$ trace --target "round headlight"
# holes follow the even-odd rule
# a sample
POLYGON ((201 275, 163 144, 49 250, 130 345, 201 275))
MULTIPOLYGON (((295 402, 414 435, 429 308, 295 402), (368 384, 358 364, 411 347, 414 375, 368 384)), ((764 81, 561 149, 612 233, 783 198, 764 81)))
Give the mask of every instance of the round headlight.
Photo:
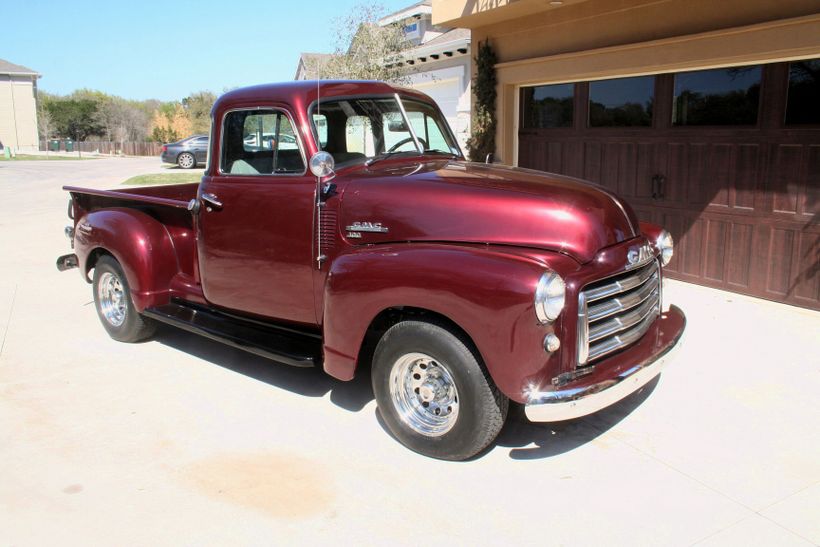
POLYGON ((661 254, 661 262, 663 266, 666 266, 672 259, 674 252, 673 248, 674 244, 671 234, 664 229, 659 235, 656 242, 657 247, 661 254))
POLYGON ((541 323, 545 323, 555 320, 563 309, 565 301, 565 284, 563 279, 555 272, 548 271, 541 276, 537 285, 535 293, 535 312, 538 319, 541 323))

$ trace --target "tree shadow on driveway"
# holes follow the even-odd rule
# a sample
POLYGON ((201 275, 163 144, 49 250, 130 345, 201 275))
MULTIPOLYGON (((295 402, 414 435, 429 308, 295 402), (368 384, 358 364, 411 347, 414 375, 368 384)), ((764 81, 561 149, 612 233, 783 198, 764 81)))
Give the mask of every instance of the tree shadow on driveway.
POLYGON ((524 414, 524 406, 519 404, 511 404, 507 421, 495 443, 498 447, 510 447, 510 458, 518 460, 526 460, 548 458, 568 452, 592 441, 619 423, 648 398, 657 385, 660 377, 656 377, 641 389, 622 400, 594 414, 577 419, 551 423, 537 423, 529 422, 524 414))
POLYGON ((346 382, 338 380, 328 375, 320 368, 300 368, 270 360, 182 330, 162 325, 153 339, 157 342, 237 373, 278 388, 309 397, 322 397, 329 392, 331 401, 339 407, 352 412, 360 412, 374 397, 370 382, 369 370, 359 370, 353 380, 346 382))

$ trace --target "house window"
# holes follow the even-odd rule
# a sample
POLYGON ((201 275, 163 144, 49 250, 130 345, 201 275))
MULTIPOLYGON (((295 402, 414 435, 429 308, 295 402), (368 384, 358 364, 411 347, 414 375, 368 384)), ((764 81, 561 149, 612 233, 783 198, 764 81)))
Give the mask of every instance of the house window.
POLYGON ((788 94, 785 123, 790 125, 795 124, 820 124, 820 59, 813 59, 790 63, 788 94))
POLYGON ((525 129, 532 129, 569 127, 573 126, 573 107, 575 84, 565 84, 547 85, 521 88, 521 110, 522 114, 521 127, 525 129))
POLYGON ((651 126, 654 94, 654 77, 650 76, 636 77, 596 81, 590 82, 589 115, 589 127, 651 126))
POLYGON ((715 125, 753 125, 757 123, 761 74, 761 66, 748 66, 680 73, 674 75, 674 97, 672 121, 674 125, 682 126, 715 125))

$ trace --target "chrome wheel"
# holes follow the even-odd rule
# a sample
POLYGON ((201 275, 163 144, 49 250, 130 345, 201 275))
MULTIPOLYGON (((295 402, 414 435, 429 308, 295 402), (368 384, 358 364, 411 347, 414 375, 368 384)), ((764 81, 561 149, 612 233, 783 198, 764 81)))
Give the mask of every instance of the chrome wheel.
POLYGON ((193 168, 195 163, 195 159, 193 155, 189 153, 182 153, 178 158, 178 166, 184 169, 188 169, 193 168))
POLYGON ((124 323, 127 311, 127 306, 126 295, 121 280, 115 275, 109 272, 105 272, 100 276, 98 284, 98 300, 101 312, 106 321, 113 326, 118 327, 124 323))
POLYGON ((399 358, 394 364, 390 372, 389 387, 392 402, 401 420, 416 432, 429 437, 438 437, 450 431, 457 421, 459 406, 458 392, 451 373, 444 364, 423 353, 407 353, 399 358))

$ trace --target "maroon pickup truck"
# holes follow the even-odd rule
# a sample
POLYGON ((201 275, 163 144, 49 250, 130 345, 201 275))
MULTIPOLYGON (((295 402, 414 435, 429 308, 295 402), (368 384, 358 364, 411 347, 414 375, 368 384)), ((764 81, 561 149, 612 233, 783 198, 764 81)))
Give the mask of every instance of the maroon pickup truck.
POLYGON ((327 81, 256 86, 226 93, 214 105, 208 165, 201 183, 110 191, 65 187, 71 194, 69 213, 75 224, 66 230, 75 252, 57 259, 60 270, 76 267, 92 285, 97 313, 113 339, 132 343, 152 335, 157 323, 169 324, 289 365, 320 366, 332 377, 349 381, 358 372, 369 372, 381 416, 395 436, 411 449, 436 458, 465 460, 493 442, 506 418, 510 400, 524 405, 527 418, 541 422, 566 420, 590 414, 628 396, 655 377, 678 345, 686 324, 680 309, 662 307, 662 271, 673 255, 672 237, 658 226, 639 222, 630 206, 600 186, 572 178, 505 166, 466 162, 442 114, 429 96, 382 83, 327 81))

